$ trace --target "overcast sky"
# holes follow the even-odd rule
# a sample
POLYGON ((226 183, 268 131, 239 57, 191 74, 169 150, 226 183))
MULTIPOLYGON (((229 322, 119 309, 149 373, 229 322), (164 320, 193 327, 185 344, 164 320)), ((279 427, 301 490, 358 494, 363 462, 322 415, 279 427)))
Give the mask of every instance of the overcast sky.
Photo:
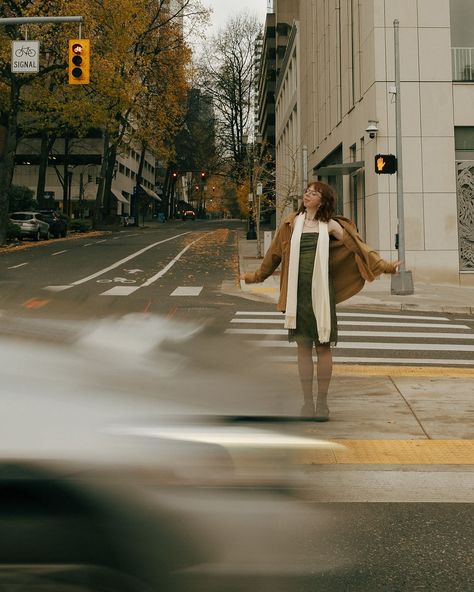
POLYGON ((202 0, 202 2, 205 6, 213 9, 213 13, 211 17, 212 26, 209 30, 209 34, 215 34, 219 28, 223 28, 227 22, 228 18, 244 10, 247 10, 258 18, 261 22, 263 26, 265 20, 267 5, 267 0, 202 0))

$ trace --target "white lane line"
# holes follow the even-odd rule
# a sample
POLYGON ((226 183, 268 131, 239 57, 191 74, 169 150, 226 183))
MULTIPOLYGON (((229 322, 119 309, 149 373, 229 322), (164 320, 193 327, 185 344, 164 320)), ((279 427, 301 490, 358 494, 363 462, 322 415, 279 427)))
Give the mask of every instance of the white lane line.
MULTIPOLYGON (((338 342, 337 349, 355 349, 378 350, 396 350, 419 351, 457 351, 474 352, 474 345, 463 345, 441 344, 413 343, 409 344, 399 343, 380 343, 376 342, 370 343, 354 341, 355 342, 338 342)), ((253 340, 249 343, 262 347, 275 347, 280 348, 291 347, 296 347, 296 343, 279 340, 253 340)))
POLYGON ((93 245, 96 243, 88 243, 84 245, 82 246, 84 247, 88 247, 93 245))
POLYGON ((199 296, 203 288, 202 286, 194 287, 189 286, 185 287, 177 287, 171 294, 171 296, 199 296))
MULTIPOLYGON (((368 321, 364 323, 357 321, 343 321, 338 321, 338 326, 354 326, 389 327, 399 327, 428 328, 457 329, 470 329, 470 327, 466 325, 449 324, 427 323, 400 323, 386 322, 368 321)), ((284 325, 284 319, 253 319, 233 318, 230 323, 251 324, 277 324, 284 325)))
MULTIPOLYGON (((120 260, 113 264, 91 275, 76 281, 69 284, 69 288, 80 285, 98 277, 118 267, 142 254, 147 251, 159 245, 169 241, 180 237, 190 233, 190 231, 187 231, 152 244, 132 254, 125 258, 120 260)), ((54 286, 49 286, 43 289, 45 289, 54 291, 54 286)), ((62 286, 63 289, 69 289, 63 286, 62 286)))
POLYGON ((188 249, 196 243, 204 238, 204 236, 202 236, 197 239, 193 241, 188 245, 171 261, 168 264, 165 268, 153 276, 143 283, 140 287, 148 287, 158 279, 165 275, 170 268, 175 264, 188 249))
MULTIPOLYGON (((434 333, 422 332, 395 332, 373 331, 338 331, 339 337, 369 337, 398 338, 442 339, 463 339, 474 340, 474 333, 446 333, 438 332, 434 333)), ((288 329, 227 329, 225 332, 230 334, 265 335, 287 335, 288 329)))
POLYGON ((66 251, 68 250, 63 250, 61 251, 52 253, 51 256, 54 256, 68 252, 66 251))
POLYGON ((25 266, 29 264, 27 261, 26 263, 22 263, 14 266, 8 267, 8 269, 14 269, 19 268, 23 266, 25 266))
MULTIPOLYGON (((338 356, 335 349, 333 359, 336 364, 341 363, 366 364, 364 363, 398 365, 435 365, 439 366, 450 365, 457 365, 472 366, 472 360, 461 360, 446 358, 442 359, 406 358, 380 358, 360 357, 338 356)), ((297 356, 268 356, 266 359, 271 362, 280 363, 297 363, 297 356)))
POLYGON ((59 292, 67 290, 71 288, 73 286, 69 285, 51 285, 53 286, 49 286, 42 288, 45 290, 47 290, 53 292, 59 292))
POLYGON ((108 241, 106 240, 108 239, 102 239, 104 240, 97 241, 93 244, 100 244, 108 241))
MULTIPOLYGON (((188 249, 203 238, 204 238, 204 235, 193 241, 188 245, 172 260, 159 272, 150 278, 139 286, 129 289, 128 294, 124 289, 123 293, 116 292, 115 288, 102 293, 99 295, 113 295, 117 296, 122 295, 128 295, 139 289, 144 287, 148 287, 161 277, 166 274, 169 270, 181 257, 188 249)), ((182 234, 188 234, 188 232, 182 234)))

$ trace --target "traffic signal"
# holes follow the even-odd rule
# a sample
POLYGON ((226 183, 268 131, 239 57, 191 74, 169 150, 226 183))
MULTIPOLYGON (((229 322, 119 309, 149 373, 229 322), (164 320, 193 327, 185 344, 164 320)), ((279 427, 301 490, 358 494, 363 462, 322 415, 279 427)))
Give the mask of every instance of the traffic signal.
POLYGON ((206 176, 206 173, 205 172, 201 172, 200 174, 201 180, 205 180, 206 176))
POLYGON ((171 177, 173 181, 176 181, 178 176, 178 173, 175 171, 174 170, 171 174, 171 177))
POLYGON ((69 84, 78 85, 89 84, 90 80, 90 40, 86 39, 71 39, 69 43, 68 70, 69 76, 69 84))
POLYGON ((375 172, 378 174, 393 174, 397 172, 397 159, 395 155, 389 154, 377 154, 375 157, 375 172))

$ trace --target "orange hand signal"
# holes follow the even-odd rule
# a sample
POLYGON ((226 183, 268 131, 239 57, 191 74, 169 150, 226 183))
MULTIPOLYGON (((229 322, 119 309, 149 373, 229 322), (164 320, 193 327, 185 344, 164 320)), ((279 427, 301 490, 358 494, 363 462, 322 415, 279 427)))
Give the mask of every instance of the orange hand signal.
POLYGON ((386 164, 385 160, 383 157, 379 157, 377 160, 377 170, 382 172, 386 164))

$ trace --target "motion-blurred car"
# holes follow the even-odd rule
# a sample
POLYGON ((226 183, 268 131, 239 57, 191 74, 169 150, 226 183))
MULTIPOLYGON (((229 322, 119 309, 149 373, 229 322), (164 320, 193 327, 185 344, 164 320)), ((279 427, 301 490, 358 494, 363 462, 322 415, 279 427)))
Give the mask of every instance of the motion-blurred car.
POLYGON ((314 573, 314 549, 305 542, 313 535, 306 508, 292 496, 290 453, 312 449, 325 443, 313 437, 291 433, 292 424, 275 424, 242 417, 275 393, 275 383, 256 385, 248 359, 244 376, 234 359, 243 359, 220 342, 204 336, 200 328, 150 315, 133 315, 102 321, 53 321, 44 319, 16 318, 0 316, 0 355, 2 359, 2 412, 0 416, 0 589, 57 592, 197 592, 300 591, 294 582, 295 568, 310 581, 314 573), (245 400, 245 393, 259 392, 257 404, 253 394, 245 400))
POLYGON ((32 211, 28 211, 24 212, 15 212, 9 215, 12 222, 20 227, 20 234, 21 238, 29 238, 37 241, 43 238, 48 241, 50 234, 50 227, 48 223, 40 213, 32 211))
POLYGON ((194 211, 192 210, 187 210, 182 212, 182 220, 184 221, 189 219, 190 220, 195 221, 196 217, 196 215, 194 211))
POLYGON ((67 236, 68 224, 67 219, 58 212, 54 210, 39 210, 42 220, 49 224, 49 230, 50 234, 54 236, 54 238, 65 237, 67 236))

